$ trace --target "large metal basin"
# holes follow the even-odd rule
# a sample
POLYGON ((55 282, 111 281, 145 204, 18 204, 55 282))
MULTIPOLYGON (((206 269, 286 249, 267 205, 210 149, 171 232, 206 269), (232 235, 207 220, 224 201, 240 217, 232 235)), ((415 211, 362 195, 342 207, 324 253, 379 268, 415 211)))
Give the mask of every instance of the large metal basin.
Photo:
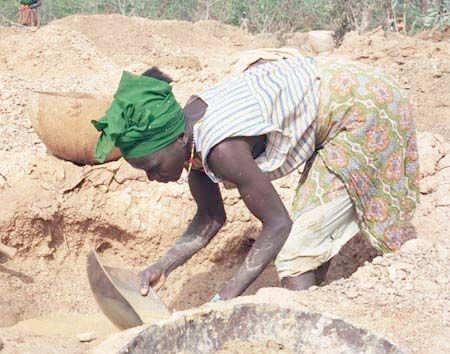
POLYGON ((172 316, 172 319, 151 326, 141 332, 119 351, 124 354, 137 353, 195 353, 199 354, 204 353, 306 353, 311 354, 330 353, 369 353, 374 354, 397 353, 404 352, 388 340, 357 327, 341 319, 331 317, 327 315, 286 308, 271 304, 251 304, 221 305, 217 308, 200 310, 172 316))

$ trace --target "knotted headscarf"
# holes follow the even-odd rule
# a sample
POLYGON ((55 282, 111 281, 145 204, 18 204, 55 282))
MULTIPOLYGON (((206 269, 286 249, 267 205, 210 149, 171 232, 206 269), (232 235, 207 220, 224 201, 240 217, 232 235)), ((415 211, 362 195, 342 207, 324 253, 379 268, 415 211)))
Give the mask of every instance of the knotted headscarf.
POLYGON ((93 120, 92 123, 101 134, 97 142, 94 157, 99 162, 103 163, 115 145, 120 149, 124 157, 140 157, 162 149, 176 140, 183 132, 185 128, 185 121, 183 111, 173 94, 171 85, 164 81, 145 76, 136 75, 124 71, 113 101, 103 117, 97 121, 93 120))

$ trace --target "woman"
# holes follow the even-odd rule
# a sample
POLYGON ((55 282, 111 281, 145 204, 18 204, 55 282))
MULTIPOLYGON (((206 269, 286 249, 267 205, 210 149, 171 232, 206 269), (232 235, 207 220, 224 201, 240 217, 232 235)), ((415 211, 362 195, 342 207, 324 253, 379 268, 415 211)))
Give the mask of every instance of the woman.
POLYGON ((17 23, 26 26, 33 26, 40 27, 40 21, 37 12, 37 8, 42 5, 41 0, 20 0, 19 11, 17 17, 17 23))
POLYGON ((262 229, 239 270, 212 299, 225 300, 241 295, 274 258, 283 286, 295 290, 306 289, 316 283, 318 273, 350 238, 361 230, 380 252, 397 250, 402 243, 415 236, 409 222, 418 200, 417 178, 418 162, 414 123, 408 99, 392 79, 377 71, 356 63, 338 61, 320 62, 300 56, 288 59, 257 63, 243 73, 229 78, 191 98, 183 110, 174 98, 167 78, 151 70, 142 76, 124 73, 114 100, 105 117, 94 124, 101 133, 95 156, 101 163, 113 147, 118 146, 131 166, 146 171, 148 179, 165 183, 178 180, 184 167, 188 170, 189 186, 197 206, 197 213, 181 238, 162 258, 142 272, 142 295, 147 294, 149 285, 159 288, 170 273, 208 243, 225 223, 226 218, 218 182, 235 185, 249 210, 262 222, 262 229), (270 181, 295 171, 305 163, 306 167, 298 184, 295 199, 288 212, 270 181))

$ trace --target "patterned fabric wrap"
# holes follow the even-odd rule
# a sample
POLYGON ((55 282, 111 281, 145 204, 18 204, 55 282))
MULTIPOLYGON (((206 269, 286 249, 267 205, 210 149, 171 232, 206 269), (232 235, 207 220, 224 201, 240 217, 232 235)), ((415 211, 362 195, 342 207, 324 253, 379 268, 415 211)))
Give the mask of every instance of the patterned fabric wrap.
POLYGON ((354 204, 361 229, 369 238, 372 244, 382 253, 396 250, 406 241, 415 237, 414 229, 409 222, 419 200, 418 178, 419 166, 415 128, 410 102, 393 79, 377 70, 358 63, 346 61, 321 62, 321 100, 319 104, 317 142, 323 145, 304 183, 298 187, 292 207, 292 216, 294 220, 306 212, 329 201, 345 191, 341 188, 343 183, 354 204))

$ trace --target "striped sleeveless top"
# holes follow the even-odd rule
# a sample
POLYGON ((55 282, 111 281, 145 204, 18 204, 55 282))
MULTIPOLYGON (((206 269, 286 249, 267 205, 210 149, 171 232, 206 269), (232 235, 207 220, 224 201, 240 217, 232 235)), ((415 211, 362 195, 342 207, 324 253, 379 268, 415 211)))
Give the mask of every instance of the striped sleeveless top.
POLYGON ((194 138, 196 150, 201 153, 204 172, 216 183, 221 181, 208 166, 208 155, 212 148, 223 140, 233 137, 266 135, 266 147, 264 152, 254 160, 258 166, 272 180, 285 176, 296 169, 310 158, 314 152, 316 143, 315 138, 316 115, 318 110, 320 80, 317 67, 313 63, 311 58, 297 57, 288 59, 266 63, 252 68, 237 76, 231 77, 197 94, 208 106, 205 115, 194 127, 194 138))

